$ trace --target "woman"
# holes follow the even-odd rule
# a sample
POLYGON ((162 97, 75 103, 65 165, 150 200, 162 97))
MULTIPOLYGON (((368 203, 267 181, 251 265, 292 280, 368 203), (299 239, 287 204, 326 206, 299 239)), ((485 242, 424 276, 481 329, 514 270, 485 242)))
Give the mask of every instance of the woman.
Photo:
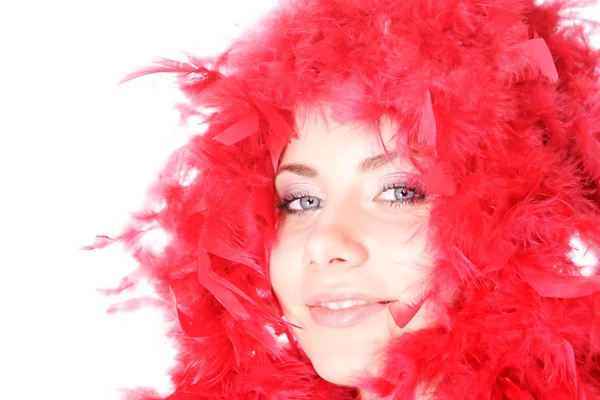
MULTIPOLYGON (((153 207, 142 212, 122 237, 141 264, 138 272, 121 284, 121 291, 143 278, 151 281, 174 322, 171 332, 179 352, 172 374, 175 390, 169 399, 600 399, 600 281, 597 258, 600 247, 600 92, 597 79, 598 53, 590 47, 580 25, 566 24, 565 2, 534 5, 532 1, 412 0, 298 0, 285 3, 219 58, 181 63, 165 61, 139 73, 175 72, 189 101, 183 109, 184 117, 201 117, 203 130, 173 155, 150 194, 153 207), (142 235, 150 229, 162 229, 170 239, 164 249, 146 244, 142 235), (591 261, 580 262, 582 247, 591 261)), ((131 392, 130 399, 158 399, 150 389, 131 392)), ((93 248, 113 242, 105 238, 93 248)))

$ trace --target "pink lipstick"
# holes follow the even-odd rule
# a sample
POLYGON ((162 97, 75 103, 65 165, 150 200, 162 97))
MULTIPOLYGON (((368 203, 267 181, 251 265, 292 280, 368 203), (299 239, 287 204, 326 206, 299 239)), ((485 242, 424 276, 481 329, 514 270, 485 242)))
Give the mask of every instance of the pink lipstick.
POLYGON ((315 323, 322 326, 332 328, 342 328, 354 326, 362 322, 370 316, 388 308, 388 304, 393 301, 359 293, 351 292, 339 292, 337 293, 324 293, 311 297, 308 302, 311 317, 315 323))

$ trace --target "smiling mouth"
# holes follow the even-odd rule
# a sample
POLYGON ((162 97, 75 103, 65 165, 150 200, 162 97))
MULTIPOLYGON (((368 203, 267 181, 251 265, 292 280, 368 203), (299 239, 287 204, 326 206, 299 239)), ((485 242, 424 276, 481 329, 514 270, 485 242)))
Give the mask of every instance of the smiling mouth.
POLYGON ((320 326, 327 328, 347 328, 365 323, 372 316, 388 309, 388 304, 394 301, 374 301, 349 299, 349 300, 330 302, 321 302, 309 307, 309 313, 313 322, 320 326))
POLYGON ((332 302, 320 302, 309 307, 314 308, 322 308, 330 310, 343 310, 351 308, 360 306, 364 306, 374 304, 380 304, 384 305, 389 303, 392 301, 371 301, 359 299, 351 299, 347 300, 332 302))

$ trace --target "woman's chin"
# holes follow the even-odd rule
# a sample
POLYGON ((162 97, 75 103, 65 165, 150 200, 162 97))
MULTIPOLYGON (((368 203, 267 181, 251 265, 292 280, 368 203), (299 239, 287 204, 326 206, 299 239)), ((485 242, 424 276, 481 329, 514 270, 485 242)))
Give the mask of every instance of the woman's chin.
POLYGON ((381 359, 382 351, 391 338, 391 334, 387 326, 387 321, 383 315, 373 318, 367 323, 345 328, 335 329, 322 327, 306 321, 301 324, 306 328, 295 332, 300 345, 310 360, 315 370, 323 379, 334 384, 343 386, 356 387, 356 383, 359 379, 363 379, 368 375, 376 374, 381 359))
POLYGON ((329 382, 336 385, 352 387, 356 386, 356 380, 357 376, 364 376, 364 371, 354 365, 342 361, 336 362, 338 360, 328 360, 322 365, 313 363, 313 366, 320 377, 329 382), (349 365, 352 365, 352 370, 349 370, 349 365))
POLYGON ((321 354, 311 358, 312 363, 315 370, 320 377, 329 382, 341 386, 356 387, 359 380, 376 373, 375 363, 373 359, 373 354, 352 354, 350 348, 349 351, 341 354, 321 354))

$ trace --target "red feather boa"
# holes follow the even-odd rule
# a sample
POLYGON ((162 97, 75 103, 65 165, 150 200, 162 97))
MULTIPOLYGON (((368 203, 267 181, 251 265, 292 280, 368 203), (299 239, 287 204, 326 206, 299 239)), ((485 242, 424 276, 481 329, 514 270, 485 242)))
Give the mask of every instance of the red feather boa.
MULTIPOLYGON (((373 124, 384 113, 394 116, 406 134, 399 146, 427 155, 430 167, 422 167, 430 193, 437 193, 430 221, 438 253, 428 301, 439 322, 433 327, 398 337, 389 346, 384 374, 377 380, 365 378, 365 387, 394 399, 412 399, 417 382, 433 390, 435 399, 600 399, 600 275, 596 264, 584 275, 569 255, 575 239, 584 243, 590 252, 600 255, 600 89, 598 81, 599 53, 589 46, 580 24, 566 25, 561 9, 581 5, 574 2, 555 2, 536 7, 531 0, 297 0, 283 4, 217 59, 191 59, 185 63, 164 60, 130 77, 160 72, 176 73, 189 102, 181 108, 184 116, 201 116, 205 129, 171 157, 150 193, 151 208, 136 215, 130 227, 119 238, 100 237, 91 249, 122 240, 139 262, 139 270, 116 290, 127 290, 139 279, 150 280, 161 300, 152 302, 168 311, 179 355, 171 376, 176 389, 167 400, 202 399, 351 399, 356 392, 323 381, 297 349, 277 337, 288 332, 266 277, 267 258, 275 239, 276 216, 272 180, 279 156, 294 132, 290 127, 296 104, 317 105, 324 97, 331 101, 337 120, 373 124), (164 248, 149 247, 142 239, 147 229, 162 229, 170 239, 164 248), (450 303, 442 293, 459 293, 450 303)), ((162 398, 150 390, 131 391, 127 399, 149 400, 162 398)))

